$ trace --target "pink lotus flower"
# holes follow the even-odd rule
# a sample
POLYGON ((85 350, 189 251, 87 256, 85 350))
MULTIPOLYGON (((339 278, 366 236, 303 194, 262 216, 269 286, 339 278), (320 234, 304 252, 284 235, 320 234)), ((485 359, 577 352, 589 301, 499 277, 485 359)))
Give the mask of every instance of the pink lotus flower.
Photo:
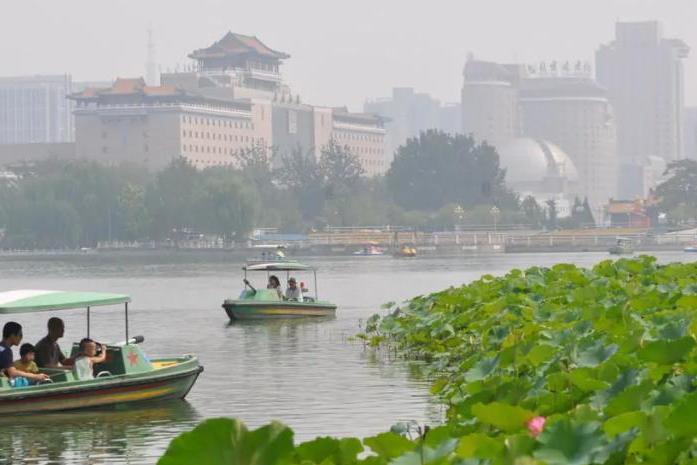
POLYGON ((542 416, 537 416, 530 419, 527 423, 527 428, 532 437, 536 437, 543 431, 546 420, 546 418, 542 416))

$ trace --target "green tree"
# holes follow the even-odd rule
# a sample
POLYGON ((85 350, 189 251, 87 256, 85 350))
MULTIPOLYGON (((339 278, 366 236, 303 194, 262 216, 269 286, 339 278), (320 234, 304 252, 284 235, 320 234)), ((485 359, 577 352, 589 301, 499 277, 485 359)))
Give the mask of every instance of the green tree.
POLYGON ((532 196, 528 194, 521 203, 521 208, 524 214, 525 221, 529 224, 534 227, 539 227, 543 225, 545 221, 545 214, 544 210, 538 203, 536 199, 532 196))
POLYGON ((201 175, 201 189, 197 191, 197 195, 193 202, 195 213, 194 218, 197 229, 210 233, 223 235, 228 238, 243 239, 255 226, 258 213, 257 193, 253 186, 242 177, 240 173, 230 169, 215 168, 204 171, 201 175))
POLYGON ((396 203, 404 208, 434 211, 449 203, 458 204, 466 208, 481 204, 496 205, 503 209, 517 206, 517 197, 506 188, 504 181, 505 173, 499 166, 498 155, 493 147, 486 144, 477 145, 472 137, 461 135, 452 135, 433 130, 429 130, 412 139, 398 149, 396 156, 386 176, 388 188, 396 203))
POLYGON ((190 228, 194 226, 194 217, 195 211, 194 200, 200 187, 200 173, 185 158, 179 158, 172 161, 170 165, 158 174, 146 193, 146 205, 152 220, 150 236, 155 239, 167 238, 174 229, 190 228))
POLYGON ((142 239, 147 236, 150 228, 150 221, 149 214, 146 203, 146 191, 144 187, 136 184, 127 183, 122 189, 119 195, 119 211, 123 224, 123 235, 125 239, 132 240, 142 239))
POLYGON ((667 213, 669 220, 674 223, 680 223, 692 220, 697 219, 697 161, 688 159, 671 162, 664 173, 667 179, 657 187, 656 194, 660 200, 659 207, 661 211, 667 213))

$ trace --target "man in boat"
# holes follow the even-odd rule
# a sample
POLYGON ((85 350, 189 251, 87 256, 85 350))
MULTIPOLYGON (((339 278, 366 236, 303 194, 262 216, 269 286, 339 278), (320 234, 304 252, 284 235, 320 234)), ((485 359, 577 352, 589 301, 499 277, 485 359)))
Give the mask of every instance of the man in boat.
POLYGON ((301 289, 297 286, 297 282, 295 278, 291 277, 288 281, 288 286, 286 290, 285 296, 286 300, 290 300, 294 301, 303 302, 303 297, 301 289))
POLYGON ((39 382, 49 379, 48 375, 44 373, 31 373, 20 370, 13 365, 13 358, 12 347, 21 343, 23 336, 21 325, 15 322, 8 322, 4 325, 3 332, 3 337, 0 343, 0 371, 10 378, 24 377, 30 380, 39 382))
POLYGON ((71 367, 74 363, 72 359, 65 357, 60 348, 57 342, 59 338, 63 337, 64 333, 64 324, 63 320, 57 317, 53 317, 48 320, 48 334, 35 345, 36 354, 35 359, 38 366, 44 368, 50 368, 71 367))

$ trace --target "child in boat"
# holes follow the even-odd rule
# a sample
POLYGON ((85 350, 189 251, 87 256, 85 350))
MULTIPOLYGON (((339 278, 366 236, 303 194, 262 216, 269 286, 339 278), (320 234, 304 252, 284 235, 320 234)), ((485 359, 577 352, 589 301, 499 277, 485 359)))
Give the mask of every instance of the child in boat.
POLYGON ((97 344, 93 339, 85 338, 80 341, 79 348, 79 353, 75 360, 73 367, 73 372, 78 380, 94 379, 94 375, 93 368, 95 363, 103 363, 106 359, 107 349, 105 345, 100 345, 101 353, 97 356, 97 344))
POLYGON ((274 275, 270 275, 268 280, 267 289, 275 289, 277 292, 279 299, 283 299, 283 294, 281 288, 280 281, 278 277, 274 275))
POLYGON ((14 362, 14 367, 21 371, 28 373, 38 374, 39 370, 37 365, 34 360, 35 358, 35 348, 31 343, 26 343, 21 345, 20 350, 20 359, 14 362))

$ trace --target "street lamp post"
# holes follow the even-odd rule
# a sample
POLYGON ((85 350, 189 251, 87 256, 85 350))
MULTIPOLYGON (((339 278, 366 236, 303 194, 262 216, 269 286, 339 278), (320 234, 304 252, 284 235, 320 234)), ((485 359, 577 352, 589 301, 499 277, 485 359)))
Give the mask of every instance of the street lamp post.
POLYGON ((493 206, 490 210, 490 212, 493 218, 494 226, 494 231, 496 234, 497 230, 497 223, 498 215, 500 214, 500 210, 497 206, 493 206))
POLYGON ((464 210, 461 205, 457 205, 454 209, 453 212, 459 221, 458 225, 461 225, 463 220, 464 214, 464 210))

